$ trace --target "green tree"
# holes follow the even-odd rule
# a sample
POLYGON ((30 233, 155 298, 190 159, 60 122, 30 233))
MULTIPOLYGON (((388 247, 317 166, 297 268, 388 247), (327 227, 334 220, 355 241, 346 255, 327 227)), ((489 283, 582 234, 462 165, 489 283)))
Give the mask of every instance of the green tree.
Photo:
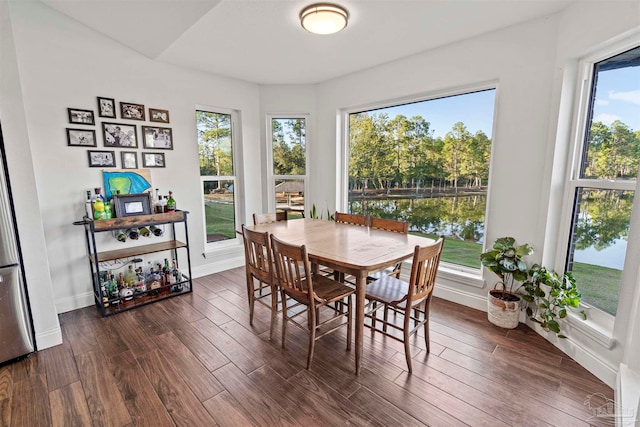
POLYGON ((465 163, 468 162, 468 154, 471 136, 463 122, 458 122, 453 125, 452 130, 445 135, 442 151, 443 151, 443 161, 447 179, 451 181, 453 186, 457 191, 458 185, 458 181, 462 172, 465 168, 465 163))
POLYGON ((228 114, 224 114, 201 111, 197 111, 196 113, 200 167, 200 175, 214 175, 218 176, 233 175, 233 162, 231 146, 231 116, 228 114))

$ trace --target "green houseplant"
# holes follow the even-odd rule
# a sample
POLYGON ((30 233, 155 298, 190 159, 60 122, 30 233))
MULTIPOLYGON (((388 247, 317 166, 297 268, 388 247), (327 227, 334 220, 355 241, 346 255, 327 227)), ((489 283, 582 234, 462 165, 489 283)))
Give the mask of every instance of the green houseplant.
MULTIPOLYGON (((523 283, 522 288, 524 292, 522 297, 526 304, 526 313, 530 320, 539 324, 544 330, 554 332, 558 338, 567 338, 561 332, 558 320, 566 317, 568 309, 575 309, 579 307, 581 296, 577 289, 574 277, 569 271, 561 275, 535 263, 528 272, 528 278, 523 283)), ((582 318, 586 319, 585 311, 581 310, 582 318)))
POLYGON ((491 323, 504 328, 514 328, 518 326, 521 297, 515 292, 514 286, 516 281, 521 282, 527 281, 529 270, 523 258, 533 253, 533 250, 529 244, 517 245, 514 237, 501 237, 496 240, 491 250, 482 253, 480 257, 482 265, 497 275, 499 279, 488 293, 488 318, 491 323))

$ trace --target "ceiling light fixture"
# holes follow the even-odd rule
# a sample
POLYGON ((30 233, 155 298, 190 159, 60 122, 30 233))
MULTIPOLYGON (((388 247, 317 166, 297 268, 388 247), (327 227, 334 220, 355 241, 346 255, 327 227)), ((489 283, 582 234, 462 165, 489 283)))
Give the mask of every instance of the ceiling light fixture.
POLYGON ((349 15, 346 9, 338 5, 327 3, 317 3, 306 7, 301 11, 300 16, 301 24, 304 29, 315 34, 331 34, 336 33, 344 29, 347 25, 349 15))

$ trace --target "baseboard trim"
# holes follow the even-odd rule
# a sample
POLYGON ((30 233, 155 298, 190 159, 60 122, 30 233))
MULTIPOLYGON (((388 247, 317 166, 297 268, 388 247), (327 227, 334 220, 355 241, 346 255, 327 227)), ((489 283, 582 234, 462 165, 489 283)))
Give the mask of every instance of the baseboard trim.
POLYGON ((245 262, 244 254, 231 258, 227 258, 221 261, 217 261, 206 264, 198 267, 192 268, 192 274, 193 278, 196 278, 208 275, 239 267, 244 266, 245 262))
POLYGON ((456 303, 469 307, 487 312, 487 297, 460 289, 451 287, 437 283, 434 289, 434 296, 440 298, 456 303))
POLYGON ((84 293, 56 300, 55 304, 58 315, 59 314, 90 306, 95 304, 93 292, 84 293))
POLYGON ((42 350, 62 344, 63 340, 62 339, 61 327, 56 328, 41 332, 36 334, 36 341, 38 350, 42 350))

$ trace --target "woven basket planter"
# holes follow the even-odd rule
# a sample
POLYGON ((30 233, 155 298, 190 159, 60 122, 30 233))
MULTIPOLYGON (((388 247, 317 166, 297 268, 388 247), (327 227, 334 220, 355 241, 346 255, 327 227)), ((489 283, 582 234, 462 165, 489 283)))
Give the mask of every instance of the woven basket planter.
POLYGON ((512 293, 506 293, 508 300, 502 299, 503 292, 495 289, 490 291, 487 299, 488 307, 488 320, 493 324, 502 328, 513 329, 517 327, 519 323, 521 298, 517 295, 512 293))

